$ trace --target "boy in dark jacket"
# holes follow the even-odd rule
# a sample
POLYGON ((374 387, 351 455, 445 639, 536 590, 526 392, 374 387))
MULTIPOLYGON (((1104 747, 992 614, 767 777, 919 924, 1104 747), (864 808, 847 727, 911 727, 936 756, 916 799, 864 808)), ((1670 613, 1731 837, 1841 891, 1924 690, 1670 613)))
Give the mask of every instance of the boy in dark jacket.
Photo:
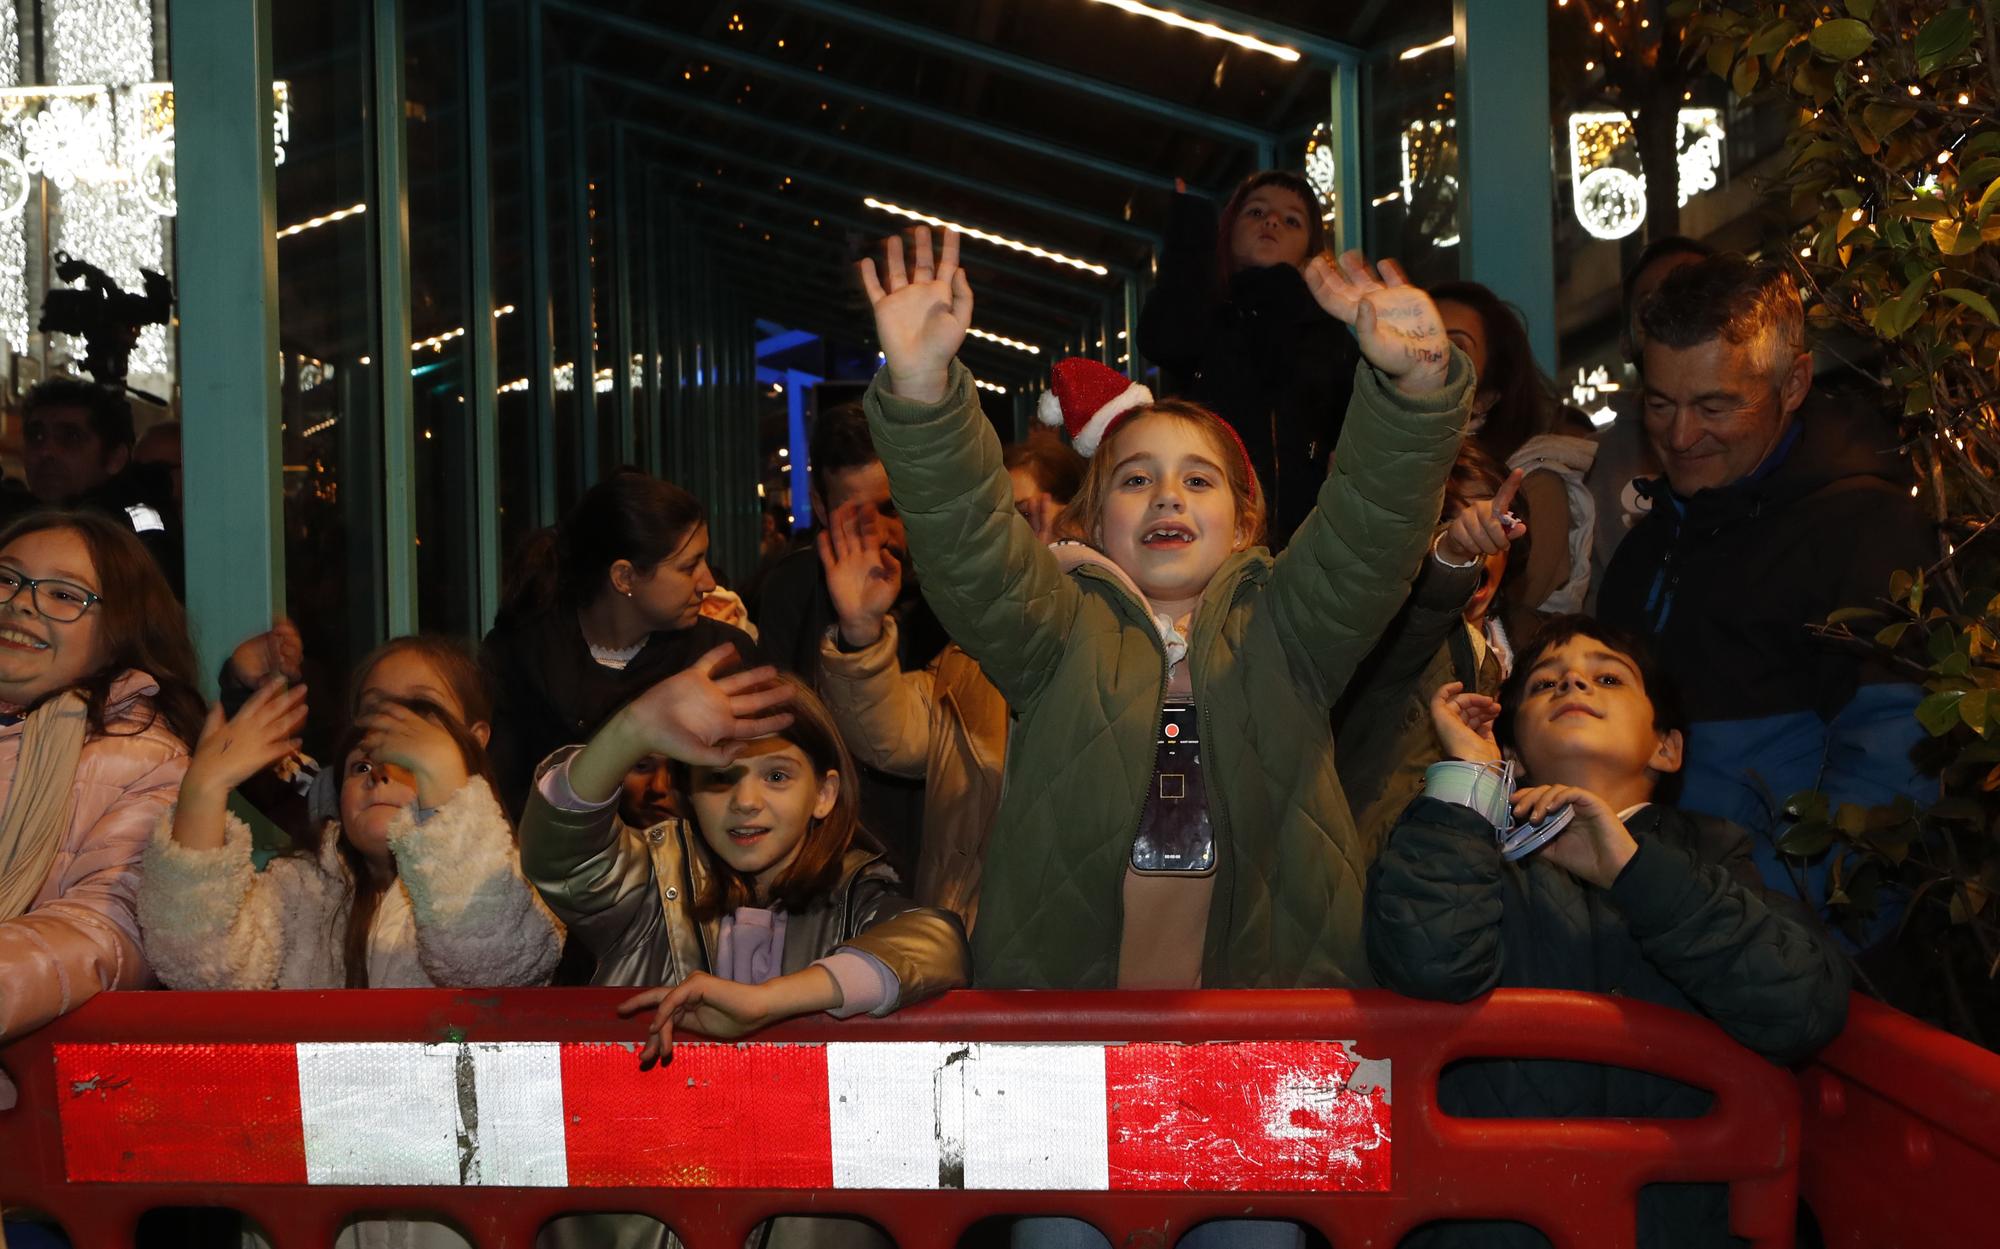
MULTIPOLYGON (((1574 815, 1565 830, 1528 858, 1505 862, 1494 833, 1509 801, 1503 796, 1479 810, 1449 798, 1466 776, 1440 764, 1394 829, 1370 874, 1363 935, 1372 968, 1381 985, 1415 996, 1461 1002, 1500 986, 1570 989, 1621 995, 1703 1014, 1740 1042, 1777 1063, 1800 1061, 1834 1036, 1844 1022, 1849 970, 1829 938, 1793 900, 1766 893, 1752 860, 1748 835, 1737 826, 1655 802, 1656 791, 1681 767, 1682 731, 1673 701, 1639 644, 1580 615, 1555 619, 1524 649, 1498 702, 1447 684, 1432 701, 1432 718, 1449 758, 1501 768, 1502 744, 1531 784, 1510 799, 1516 821, 1538 821, 1566 804, 1574 815)), ((1456 1065, 1441 1078, 1440 1101, 1446 1113, 1478 1117, 1549 1116, 1686 1117, 1704 1112, 1709 1095, 1671 1080, 1617 1068, 1562 1062, 1485 1061, 1456 1065)), ((1638 1233, 1640 1246, 1729 1246, 1726 1190, 1720 1185, 1657 1185, 1641 1190, 1638 1233)), ((1406 1245, 1528 1246, 1547 1243, 1519 1224, 1457 1224, 1426 1230, 1406 1245)))

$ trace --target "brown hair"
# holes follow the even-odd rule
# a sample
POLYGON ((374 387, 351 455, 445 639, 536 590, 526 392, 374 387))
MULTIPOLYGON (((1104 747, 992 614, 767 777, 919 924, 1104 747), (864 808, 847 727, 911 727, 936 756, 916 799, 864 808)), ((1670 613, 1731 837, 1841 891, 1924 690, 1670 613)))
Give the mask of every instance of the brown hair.
MULTIPOLYGON (((793 724, 775 736, 804 752, 814 771, 815 785, 830 771, 838 774, 838 797, 827 817, 811 821, 795 858, 773 883, 769 900, 772 907, 799 914, 837 885, 844 855, 861 834, 857 771, 828 708, 807 685, 788 674, 778 678, 792 689, 793 724)), ((757 902, 753 878, 733 871, 703 844, 696 851, 708 857, 712 871, 693 903, 697 919, 711 920, 757 902)), ((689 769, 680 768, 683 789, 688 788, 689 769)))
POLYGON ((347 710, 350 719, 361 713, 361 701, 368 677, 382 661, 398 654, 413 654, 432 667, 464 710, 464 724, 493 723, 493 701, 480 665, 465 642, 456 638, 433 634, 417 634, 393 638, 369 653, 354 670, 350 683, 347 710))
POLYGON ((1058 503, 1067 504, 1079 490, 1088 462, 1051 431, 1036 430, 1026 440, 1008 445, 1003 452, 1003 465, 1010 472, 1024 468, 1034 477, 1038 485, 1058 503))
POLYGON ((1112 477, 1118 465, 1109 448, 1117 433, 1139 419, 1150 416, 1170 417, 1196 426, 1206 432, 1217 452, 1216 458, 1229 485, 1239 522, 1247 533, 1249 547, 1263 543, 1266 532, 1265 496, 1241 450, 1237 435, 1220 417, 1200 405, 1180 400, 1160 400, 1132 410, 1106 433, 1087 465, 1081 487, 1063 511, 1057 525, 1063 532, 1079 534, 1088 540, 1094 536, 1113 487, 1112 477))
POLYGON ((1274 186, 1294 194, 1300 199, 1306 220, 1306 260, 1325 250, 1325 225, 1311 186, 1301 175, 1285 170, 1266 170, 1249 176, 1238 186, 1219 214, 1216 250, 1218 279, 1224 294, 1235 271, 1231 243, 1235 222, 1248 198, 1257 190, 1274 186))
MULTIPOLYGON (((342 939, 342 958, 346 988, 368 988, 366 957, 369 930, 390 882, 377 879, 364 858, 343 833, 335 843, 351 877, 353 894, 342 939)), ((391 699, 445 729, 457 746, 468 777, 482 779, 497 794, 498 784, 485 750, 463 722, 440 705, 425 699, 391 699)), ((349 760, 365 733, 355 725, 344 734, 331 765, 337 769, 338 788, 344 788, 349 760)), ((292 852, 312 860, 319 852, 318 831, 294 832, 292 852)))
POLYGON ((1800 291, 1789 273, 1772 262, 1753 262, 1737 254, 1722 254, 1677 269, 1664 280, 1638 310, 1639 324, 1647 339, 1676 350, 1685 350, 1719 338, 1737 347, 1754 346, 1772 376, 1782 376, 1804 349, 1804 315, 1800 291))
POLYGON ((1494 498, 1508 475, 1508 470, 1472 439, 1463 442, 1447 476, 1441 522, 1448 524, 1473 502, 1494 498))
POLYGON ((1530 438, 1548 430, 1552 409, 1535 364, 1527 330, 1519 312, 1484 285, 1466 280, 1437 284, 1429 292, 1434 303, 1453 302, 1471 310, 1480 318, 1484 333, 1487 360, 1484 374, 1475 380, 1476 390, 1497 392, 1498 398, 1485 415, 1484 423, 1472 437, 1497 460, 1506 461, 1530 438))
POLYGON ((102 735, 112 684, 129 669, 144 672, 156 682, 159 691, 150 698, 150 716, 135 734, 159 720, 190 749, 199 739, 207 707, 198 690, 198 663, 183 609, 149 552, 130 529, 104 515, 86 511, 41 511, 23 518, 0 532, 0 550, 31 534, 53 530, 71 530, 85 543, 98 582, 99 644, 103 658, 96 669, 72 686, 85 696, 89 730, 102 735))

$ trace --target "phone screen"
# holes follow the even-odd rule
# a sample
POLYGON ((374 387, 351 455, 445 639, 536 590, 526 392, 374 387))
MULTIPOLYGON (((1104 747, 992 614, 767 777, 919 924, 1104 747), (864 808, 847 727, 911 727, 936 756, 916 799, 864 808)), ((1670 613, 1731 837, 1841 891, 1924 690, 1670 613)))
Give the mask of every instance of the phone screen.
POLYGON ((1193 703, 1170 700, 1164 704, 1156 744, 1156 759, 1151 785, 1131 853, 1131 868, 1140 873, 1206 873, 1215 867, 1215 848, 1201 766, 1198 717, 1193 703))

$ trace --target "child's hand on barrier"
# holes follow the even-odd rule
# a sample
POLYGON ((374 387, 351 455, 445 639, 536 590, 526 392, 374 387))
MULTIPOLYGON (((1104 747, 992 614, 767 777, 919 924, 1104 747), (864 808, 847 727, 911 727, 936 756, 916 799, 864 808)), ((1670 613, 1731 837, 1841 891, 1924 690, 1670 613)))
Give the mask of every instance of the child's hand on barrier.
POLYGON ((210 709, 183 780, 183 787, 226 793, 301 748, 300 733, 307 717, 306 686, 289 684, 281 675, 268 677, 233 718, 226 719, 219 703, 210 709))
POLYGON ((1430 702, 1431 720, 1447 758, 1483 763, 1497 763, 1503 758, 1494 735, 1494 726, 1502 707, 1496 700, 1475 692, 1467 693, 1461 683, 1453 682, 1442 685, 1430 702))
POLYGON ((619 775, 645 754, 663 754, 686 763, 720 766, 735 760, 746 741, 781 731, 791 724, 791 688, 779 681, 775 668, 767 666, 715 677, 716 668, 736 658, 735 646, 726 643, 711 650, 682 672, 651 687, 618 713, 613 723, 628 739, 632 757, 620 763, 619 775))
POLYGON ((934 261, 930 227, 919 225, 912 231, 907 272, 903 239, 893 236, 886 240, 883 272, 879 279, 874 261, 866 257, 857 263, 862 283, 873 308, 878 342, 885 358, 892 393, 922 403, 936 403, 944 397, 947 370, 970 326, 974 296, 959 262, 960 236, 954 229, 945 231, 940 255, 934 261))
POLYGON ((1603 799, 1589 791, 1573 786, 1551 785, 1522 789, 1513 797, 1516 819, 1537 823, 1557 808, 1568 805, 1574 813, 1570 824, 1540 851, 1541 856, 1583 881, 1599 888, 1608 888, 1637 851, 1636 841, 1618 816, 1603 799))
POLYGON ((288 618, 281 616, 274 619, 271 629, 247 639, 237 646, 229 658, 230 673, 245 686, 255 689, 260 686, 273 674, 280 675, 295 686, 302 681, 303 645, 298 629, 288 618))
POLYGON ((811 967, 754 986, 696 971, 675 987, 646 990, 620 1004, 617 1012, 624 1017, 654 1007, 648 1038, 639 1056, 642 1070, 671 1057, 675 1026, 683 1027, 709 1038, 725 1040, 740 1037, 774 1022, 815 1011, 838 1008, 844 999, 832 974, 821 967, 811 967))
POLYGON ((1353 327, 1359 347, 1370 364, 1392 379, 1401 392, 1412 397, 1429 394, 1442 386, 1448 374, 1451 346, 1436 306, 1425 291, 1412 285, 1396 261, 1383 259, 1378 274, 1360 251, 1347 251, 1335 261, 1323 255, 1315 257, 1303 272, 1309 289, 1326 313, 1353 327))
POLYGON ((817 546, 842 639, 852 648, 868 647, 880 638, 884 619, 896 601, 902 584, 902 565, 884 545, 873 504, 850 500, 836 509, 826 529, 818 535, 817 546))
POLYGON ((1473 501, 1462 509, 1438 541, 1437 554, 1445 562, 1462 567, 1508 550, 1511 544, 1526 537, 1529 528, 1509 511, 1524 479, 1524 471, 1516 468, 1491 499, 1473 501))
POLYGON ((354 723, 363 731, 357 747, 363 756, 374 762, 393 764, 409 772, 414 782, 418 807, 438 808, 464 787, 469 778, 464 758, 451 732, 422 712, 390 699, 376 699, 368 703, 354 723))

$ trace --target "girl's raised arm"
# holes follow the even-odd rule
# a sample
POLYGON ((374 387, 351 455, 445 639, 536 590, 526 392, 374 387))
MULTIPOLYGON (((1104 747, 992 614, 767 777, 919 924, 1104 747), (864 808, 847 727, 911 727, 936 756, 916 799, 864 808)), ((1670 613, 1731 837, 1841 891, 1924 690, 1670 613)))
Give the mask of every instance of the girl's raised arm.
POLYGON ((1078 601, 1078 592, 1015 508, 997 436, 983 414, 971 375, 953 358, 971 321, 972 292, 959 262, 959 235, 948 230, 936 262, 928 227, 913 231, 908 267, 902 239, 887 240, 883 278, 871 260, 860 261, 861 277, 871 302, 886 367, 864 398, 875 443, 889 474, 892 493, 905 526, 927 601, 954 640, 971 655, 1014 707, 1025 706, 1057 666, 1078 601))

